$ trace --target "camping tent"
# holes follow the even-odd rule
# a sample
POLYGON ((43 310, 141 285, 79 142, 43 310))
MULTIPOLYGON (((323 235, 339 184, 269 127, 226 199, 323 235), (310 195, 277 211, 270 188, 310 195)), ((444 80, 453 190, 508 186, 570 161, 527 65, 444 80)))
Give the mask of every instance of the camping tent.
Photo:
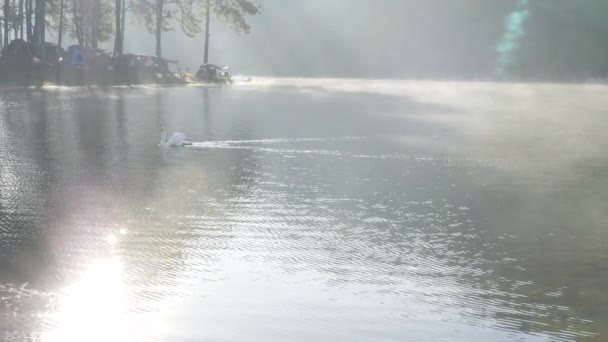
POLYGON ((32 44, 25 41, 21 39, 15 39, 8 45, 3 49, 1 63, 21 62, 28 61, 26 62, 31 62, 33 57, 35 57, 34 50, 32 44))
POLYGON ((65 62, 71 65, 76 66, 85 66, 87 63, 87 55, 85 49, 79 45, 72 45, 68 47, 68 57, 66 61, 65 62))

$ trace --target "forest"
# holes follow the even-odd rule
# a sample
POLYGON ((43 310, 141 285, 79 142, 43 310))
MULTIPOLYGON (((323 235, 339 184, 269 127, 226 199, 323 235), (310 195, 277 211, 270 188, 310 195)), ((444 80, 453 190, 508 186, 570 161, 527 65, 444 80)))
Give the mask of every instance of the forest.
POLYGON ((251 29, 247 21, 247 16, 259 14, 260 5, 247 0, 66 0, 3 0, 0 35, 0 48, 7 46, 13 39, 21 39, 39 48, 41 58, 45 59, 45 49, 41 47, 47 42, 50 34, 57 39, 56 44, 62 48, 67 36, 84 48, 98 48, 101 43, 113 42, 113 58, 123 54, 124 38, 129 24, 140 24, 156 36, 156 56, 162 57, 162 32, 179 29, 188 36, 193 36, 206 29, 206 46, 208 46, 209 28, 209 16, 214 15, 226 22, 236 31, 246 33, 251 29), (131 18, 131 23, 127 22, 126 17, 131 18))

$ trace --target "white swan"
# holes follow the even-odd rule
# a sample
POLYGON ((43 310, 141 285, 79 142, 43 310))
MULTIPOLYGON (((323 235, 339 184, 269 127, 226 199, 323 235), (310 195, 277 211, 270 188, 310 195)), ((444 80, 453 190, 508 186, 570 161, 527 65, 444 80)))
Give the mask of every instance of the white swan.
POLYGON ((161 128, 160 146, 179 146, 192 145, 192 143, 188 141, 184 140, 186 139, 186 135, 183 133, 179 132, 175 132, 168 141, 167 139, 166 141, 166 134, 164 128, 161 128))

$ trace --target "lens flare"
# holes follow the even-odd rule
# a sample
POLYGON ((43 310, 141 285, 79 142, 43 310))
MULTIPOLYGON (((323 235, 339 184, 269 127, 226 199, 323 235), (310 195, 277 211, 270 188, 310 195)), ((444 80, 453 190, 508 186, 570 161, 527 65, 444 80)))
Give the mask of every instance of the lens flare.
POLYGON ((498 65, 495 71, 497 76, 506 76, 510 67, 513 62, 513 56, 519 46, 521 40, 525 33, 524 27, 530 13, 529 6, 529 0, 519 0, 515 11, 510 13, 505 22, 505 32, 500 42, 496 47, 496 51, 498 55, 498 65))

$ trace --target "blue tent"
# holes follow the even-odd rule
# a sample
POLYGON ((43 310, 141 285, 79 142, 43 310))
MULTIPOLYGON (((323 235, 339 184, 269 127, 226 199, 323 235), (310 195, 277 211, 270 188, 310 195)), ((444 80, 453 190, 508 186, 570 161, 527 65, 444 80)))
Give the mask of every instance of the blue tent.
POLYGON ((72 45, 68 47, 68 56, 67 63, 74 66, 83 66, 87 65, 87 57, 85 49, 83 48, 79 45, 72 45))

